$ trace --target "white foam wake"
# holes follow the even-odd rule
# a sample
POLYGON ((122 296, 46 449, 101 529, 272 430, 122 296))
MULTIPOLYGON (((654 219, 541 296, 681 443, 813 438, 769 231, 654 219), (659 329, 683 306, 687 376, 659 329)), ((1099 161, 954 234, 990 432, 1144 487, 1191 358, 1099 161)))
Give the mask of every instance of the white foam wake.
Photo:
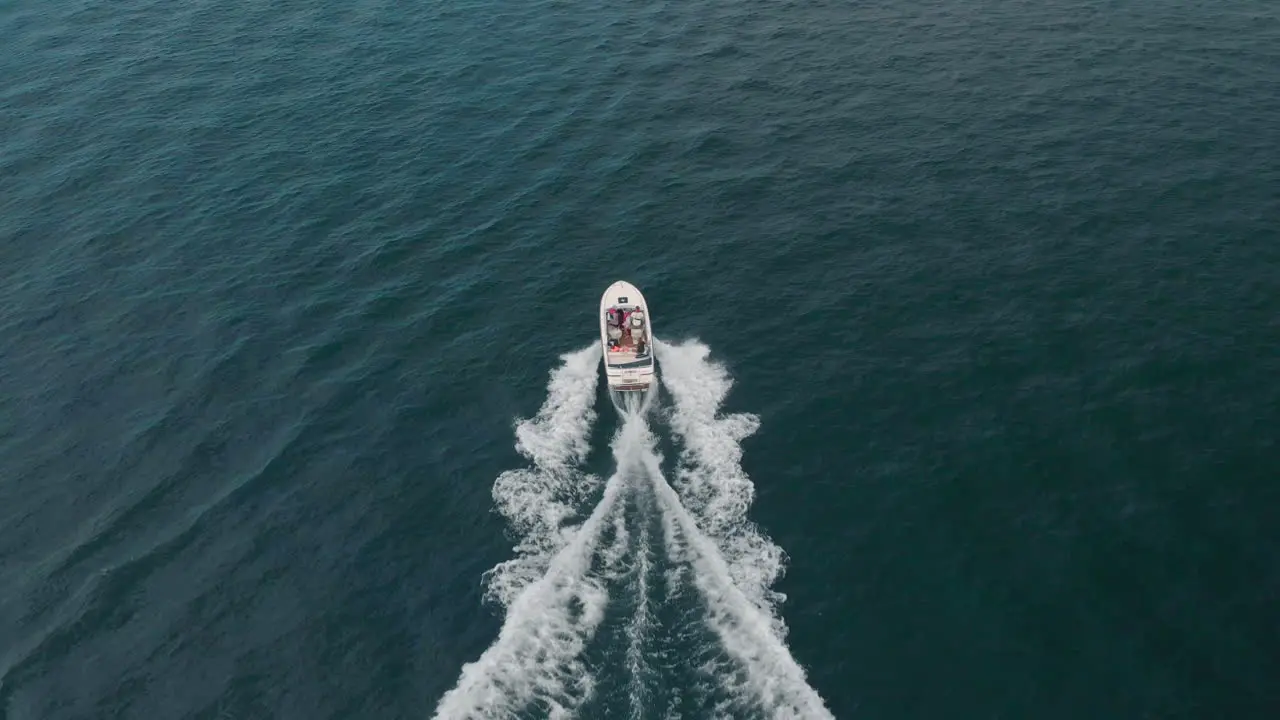
MULTIPOLYGON (((603 578, 588 576, 593 556, 598 550, 608 516, 615 510, 621 482, 616 475, 606 485, 603 498, 573 538, 551 559, 546 574, 526 587, 512 602, 497 640, 475 662, 464 665, 458 685, 441 699, 435 718, 509 718, 535 702, 542 704, 550 717, 567 717, 593 694, 594 680, 579 658, 602 620, 608 597, 603 578)), ((608 554, 617 555, 626 542, 625 534, 618 536, 608 554)))
POLYGON ((643 656, 646 639, 654 627, 654 621, 649 606, 649 574, 651 569, 649 541, 647 529, 642 524, 638 548, 638 558, 635 570, 636 578, 635 592, 637 597, 635 612, 626 630, 628 644, 626 656, 630 678, 629 697, 631 705, 631 719, 636 720, 643 718, 646 707, 647 691, 646 684, 647 665, 643 656))
POLYGON ((724 366, 708 361, 709 347, 693 340, 681 345, 654 343, 663 369, 663 380, 675 402, 668 419, 683 448, 673 484, 685 506, 697 518, 699 527, 715 541, 725 559, 734 584, 771 619, 773 630, 781 639, 787 630, 775 612, 778 605, 786 596, 770 588, 784 570, 785 553, 746 518, 754 498, 755 486, 741 468, 741 441, 759 429, 759 417, 748 413, 717 415, 733 382, 724 366))
POLYGON ((663 479, 658 468, 654 467, 651 475, 663 517, 667 546, 676 550, 671 560, 689 562, 693 568, 692 580, 707 603, 710 624, 726 650, 745 669, 745 678, 739 683, 727 675, 720 677, 725 689, 734 695, 753 699, 755 704, 775 718, 833 718, 820 696, 808 684, 804 672, 773 629, 770 617, 752 602, 733 580, 730 568, 713 541, 697 527, 697 522, 682 505, 676 493, 663 479))
POLYGON ((775 603, 783 598, 768 587, 780 575, 784 554, 747 521, 746 514, 754 494, 754 487, 739 466, 741 452, 740 441, 758 428, 758 419, 751 415, 715 416, 732 382, 723 368, 707 361, 708 349, 695 341, 681 346, 654 343, 663 369, 663 383, 670 388, 675 403, 671 424, 686 446, 676 485, 683 491, 679 494, 664 479, 655 453, 647 460, 663 519, 666 544, 672 562, 688 562, 693 569, 692 580, 707 602, 710 624, 726 650, 746 671, 741 681, 725 675, 720 680, 733 695, 752 697, 761 708, 779 718, 833 718, 820 696, 808 684, 804 672, 784 644, 785 626, 777 615, 775 603))
POLYGON ((607 583, 625 570, 622 562, 631 542, 618 499, 625 489, 624 470, 637 464, 638 435, 625 424, 612 443, 618 470, 606 483, 600 501, 580 525, 571 525, 594 479, 575 469, 587 456, 599 357, 598 347, 564 355, 562 366, 553 372, 548 398, 536 417, 517 424, 518 449, 534 462, 531 469, 503 473, 495 483, 494 496, 499 509, 522 535, 515 558, 490 571, 490 594, 509 608, 498 638, 475 662, 464 665, 458 684, 441 699, 435 718, 506 718, 534 705, 550 718, 568 717, 594 694, 594 679, 581 657, 603 619, 608 600, 607 583), (596 557, 603 561, 593 570, 596 557))
POLYGON ((561 365, 552 371, 546 400, 533 418, 522 420, 516 424, 517 450, 532 462, 532 467, 504 472, 497 478, 492 491, 496 506, 520 539, 515 548, 515 557, 493 568, 487 575, 487 597, 506 606, 530 583, 543 576, 554 553, 565 545, 577 529, 573 521, 578 519, 587 498, 599 488, 599 479, 578 469, 590 451, 590 432, 597 415, 594 408, 601 350, 596 343, 583 349, 563 355, 561 365))
MULTIPOLYGON (((769 587, 782 571, 783 553, 745 519, 755 489, 740 468, 741 441, 759 426, 752 415, 716 416, 731 383, 723 368, 707 362, 707 348, 696 342, 678 346, 656 342, 664 380, 675 400, 670 422, 685 447, 676 482, 669 484, 662 474, 660 457, 643 408, 620 407, 626 417, 612 445, 617 471, 606 483, 600 501, 581 524, 574 524, 599 481, 577 469, 587 456, 597 377, 598 347, 567 354, 552 375, 548 397, 536 417, 517 424, 518 450, 532 461, 532 468, 505 473, 495 482, 494 495, 499 509, 521 535, 514 558, 489 572, 489 595, 508 607, 498 639, 474 662, 464 666, 457 686, 441 699, 436 718, 497 718, 536 708, 540 716, 569 717, 594 695, 595 678, 581 658, 605 616, 609 582, 617 579, 632 548, 621 494, 635 487, 625 479, 648 476, 666 539, 668 590, 689 581, 706 602, 708 627, 715 633, 726 656, 705 668, 733 704, 750 704, 777 718, 832 718, 784 643, 785 629, 774 608, 781 597, 769 587)), ((627 631, 631 714, 636 717, 646 710, 644 646, 655 625, 647 605, 648 537, 641 522, 639 535, 638 604, 627 631)))
MULTIPOLYGON (((479 659, 464 666, 457 686, 443 697, 435 715, 439 718, 473 718, 504 717, 538 700, 546 705, 552 715, 564 715, 591 695, 591 677, 576 659, 602 619, 608 593, 600 579, 586 577, 616 503, 620 483, 614 480, 607 484, 601 501, 580 525, 574 525, 585 499, 599 484, 598 479, 577 469, 588 455, 590 430, 596 418, 594 406, 600 349, 596 344, 562 356, 562 364, 552 372, 547 397, 536 416, 516 423, 517 450, 532 462, 532 467, 505 472, 494 482, 493 495, 497 508, 520 538, 513 558, 487 572, 487 596, 508 608, 499 638, 479 659)), ((627 537, 616 533, 613 543, 626 545, 627 537)))

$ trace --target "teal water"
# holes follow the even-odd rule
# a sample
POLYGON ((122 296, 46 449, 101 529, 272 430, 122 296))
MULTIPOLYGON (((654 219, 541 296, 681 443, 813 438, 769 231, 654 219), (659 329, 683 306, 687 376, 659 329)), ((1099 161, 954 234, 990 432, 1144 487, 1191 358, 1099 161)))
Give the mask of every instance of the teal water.
POLYGON ((734 2, 464 3, 11 0, 0 7, 0 718, 231 718, 676 717, 1273 718, 1280 710, 1280 519, 1277 515, 1280 306, 1280 13, 1266 0, 734 2), (592 347, 599 294, 616 278, 635 282, 651 301, 662 386, 647 413, 628 422, 603 391, 592 347))

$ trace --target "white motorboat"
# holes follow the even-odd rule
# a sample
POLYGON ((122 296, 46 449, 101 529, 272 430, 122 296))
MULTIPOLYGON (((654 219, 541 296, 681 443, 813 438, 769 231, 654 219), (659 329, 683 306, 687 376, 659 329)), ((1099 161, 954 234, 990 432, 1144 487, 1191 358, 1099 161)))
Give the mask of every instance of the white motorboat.
POLYGON ((655 380, 655 364, 653 348, 652 320, 647 303, 638 289, 627 281, 618 281, 610 285, 601 298, 599 321, 607 384, 610 391, 648 391, 655 380))

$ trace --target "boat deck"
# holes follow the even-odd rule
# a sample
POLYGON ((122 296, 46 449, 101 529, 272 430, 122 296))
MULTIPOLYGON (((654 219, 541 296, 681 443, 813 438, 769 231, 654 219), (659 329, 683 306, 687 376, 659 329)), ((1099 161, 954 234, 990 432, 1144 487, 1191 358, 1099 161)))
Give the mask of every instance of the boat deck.
POLYGON ((636 355, 636 345, 633 338, 625 336, 620 339, 618 348, 609 348, 607 354, 607 362, 611 365, 616 365, 630 363, 642 359, 649 358, 652 354, 652 350, 651 346, 646 346, 644 355, 636 355))

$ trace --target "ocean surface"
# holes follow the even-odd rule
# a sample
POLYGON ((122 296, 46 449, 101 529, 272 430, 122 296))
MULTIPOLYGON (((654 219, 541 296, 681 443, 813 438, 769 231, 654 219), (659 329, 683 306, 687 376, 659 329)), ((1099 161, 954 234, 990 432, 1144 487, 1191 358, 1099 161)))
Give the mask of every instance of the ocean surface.
POLYGON ((967 0, 558 2, 333 0, 4 0, 0 10, 0 719, 798 718, 1275 719, 1280 713, 1280 9, 1275 0, 967 0), (603 387, 596 312, 603 288, 624 278, 646 293, 656 334, 659 386, 642 408, 613 399, 603 387))

